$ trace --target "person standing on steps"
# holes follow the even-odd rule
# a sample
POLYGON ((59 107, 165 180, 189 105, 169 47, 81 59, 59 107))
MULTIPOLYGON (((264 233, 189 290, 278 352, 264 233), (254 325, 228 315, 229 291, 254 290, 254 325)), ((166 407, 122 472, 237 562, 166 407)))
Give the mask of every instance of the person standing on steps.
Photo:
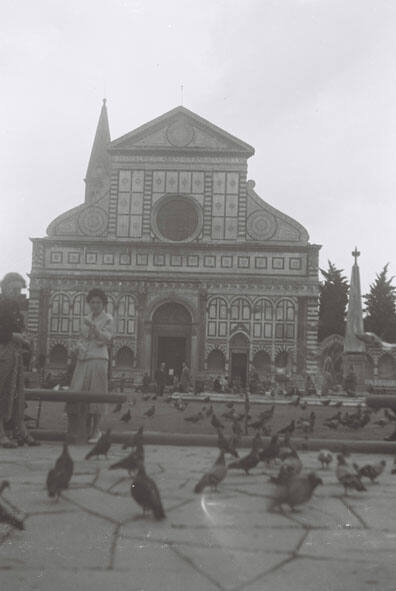
POLYGON ((167 383, 167 378, 165 362, 161 362, 160 367, 156 370, 155 375, 155 379, 157 386, 157 395, 159 396, 163 396, 164 391, 166 383, 167 383))
MULTIPOLYGON (((71 391, 94 392, 108 394, 108 364, 109 356, 108 347, 111 342, 113 334, 113 317, 105 311, 107 304, 107 297, 101 289, 95 288, 89 291, 87 299, 91 312, 84 320, 81 331, 81 335, 76 347, 77 360, 70 386, 71 391)), ((101 435, 99 427, 104 408, 104 404, 94 404, 90 403, 88 411, 88 425, 89 443, 96 443, 101 435)), ((67 412, 73 412, 73 405, 67 404, 67 412)))

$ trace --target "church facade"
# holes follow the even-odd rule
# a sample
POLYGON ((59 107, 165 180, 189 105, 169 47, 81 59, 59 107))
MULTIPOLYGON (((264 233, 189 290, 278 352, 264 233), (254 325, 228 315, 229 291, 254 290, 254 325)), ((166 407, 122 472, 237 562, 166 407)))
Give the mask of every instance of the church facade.
POLYGON ((87 311, 85 297, 91 287, 101 287, 109 297, 108 311, 115 317, 115 335, 111 352, 113 372, 139 378, 145 371, 152 375, 163 360, 171 372, 177 374, 185 360, 193 376, 227 375, 245 382, 252 367, 261 375, 268 375, 277 370, 303 376, 316 374, 318 307, 318 245, 310 244, 307 231, 297 222, 262 200, 255 190, 255 183, 247 177, 248 159, 255 153, 252 147, 185 108, 179 107, 111 142, 106 107, 104 100, 86 176, 85 202, 59 216, 49 225, 46 238, 34 238, 29 303, 29 329, 36 337, 36 355, 44 359, 48 370, 66 366, 71 346, 78 338, 82 318, 87 311))

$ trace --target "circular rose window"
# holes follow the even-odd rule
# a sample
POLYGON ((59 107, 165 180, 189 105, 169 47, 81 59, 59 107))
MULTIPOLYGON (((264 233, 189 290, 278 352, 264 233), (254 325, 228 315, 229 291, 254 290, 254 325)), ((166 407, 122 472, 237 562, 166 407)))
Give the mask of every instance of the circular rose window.
POLYGON ((167 196, 158 201, 153 212, 153 224, 155 232, 163 239, 176 242, 193 240, 199 234, 202 224, 202 214, 199 205, 191 198, 180 196, 167 196))

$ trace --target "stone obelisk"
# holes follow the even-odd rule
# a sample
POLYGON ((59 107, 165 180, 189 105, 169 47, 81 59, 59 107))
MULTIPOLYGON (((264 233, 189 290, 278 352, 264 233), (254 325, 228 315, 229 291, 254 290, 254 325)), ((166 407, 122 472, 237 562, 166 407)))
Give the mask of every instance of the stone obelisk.
POLYGON ((343 375, 346 380, 353 375, 355 376, 356 388, 357 393, 365 389, 366 367, 366 346, 364 342, 356 337, 356 334, 360 334, 364 333, 361 294, 360 279, 360 272, 357 260, 360 255, 356 247, 352 255, 355 260, 352 269, 350 285, 345 338, 344 342, 343 361, 343 375))

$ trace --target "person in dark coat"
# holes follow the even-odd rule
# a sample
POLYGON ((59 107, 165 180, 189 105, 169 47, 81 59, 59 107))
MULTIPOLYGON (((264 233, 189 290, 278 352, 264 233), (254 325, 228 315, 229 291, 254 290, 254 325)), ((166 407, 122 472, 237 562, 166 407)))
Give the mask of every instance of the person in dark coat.
POLYGON ((157 395, 159 396, 163 396, 163 395, 167 380, 167 376, 166 371, 165 364, 163 361, 160 365, 160 367, 156 370, 155 375, 155 379, 157 386, 157 395))

